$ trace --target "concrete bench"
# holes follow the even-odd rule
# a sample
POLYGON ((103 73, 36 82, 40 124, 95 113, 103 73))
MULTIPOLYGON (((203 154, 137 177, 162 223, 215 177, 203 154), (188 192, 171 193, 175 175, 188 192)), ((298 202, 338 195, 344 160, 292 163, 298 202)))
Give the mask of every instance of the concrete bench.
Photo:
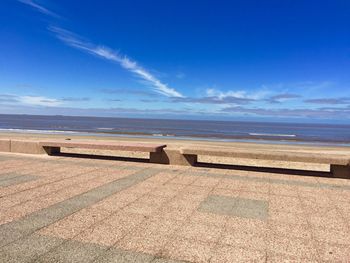
POLYGON ((60 151, 61 147, 70 148, 94 149, 99 150, 109 150, 128 151, 147 152, 152 153, 156 153, 161 152, 167 145, 159 144, 142 143, 126 142, 102 141, 94 141, 72 140, 48 140, 46 141, 40 141, 39 144, 49 155, 61 152, 60 151))
POLYGON ((265 160, 290 161, 291 162, 316 163, 323 164, 329 164, 334 177, 343 178, 350 178, 350 155, 346 154, 328 153, 302 152, 287 150, 289 151, 274 151, 266 149, 244 149, 238 148, 208 147, 184 147, 180 149, 180 153, 184 156, 183 158, 187 163, 189 165, 194 165, 197 161, 198 155, 204 155, 237 158, 265 160))

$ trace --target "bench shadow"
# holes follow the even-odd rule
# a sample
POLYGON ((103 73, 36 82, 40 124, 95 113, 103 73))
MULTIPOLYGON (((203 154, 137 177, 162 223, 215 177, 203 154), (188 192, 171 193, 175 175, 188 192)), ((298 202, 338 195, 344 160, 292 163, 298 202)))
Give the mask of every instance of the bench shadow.
MULTIPOLYGON (((311 171, 295 169, 274 168, 266 167, 245 166, 241 165, 219 164, 200 162, 196 162, 194 167, 206 168, 210 168, 230 170, 236 170, 257 172, 261 172, 279 174, 283 174, 304 176, 333 177, 333 176, 330 172, 316 171, 311 171)), ((92 154, 74 153, 67 153, 61 152, 50 155, 52 156, 78 158, 85 159, 104 160, 119 161, 126 162, 149 163, 150 161, 149 159, 143 158, 128 157, 110 156, 92 154)))
POLYGON ((214 168, 219 169, 248 171, 257 172, 273 173, 278 174, 285 174, 292 175, 320 177, 333 177, 332 173, 329 172, 317 171, 301 170, 297 169, 275 168, 267 167, 245 166, 241 165, 219 164, 201 162, 197 162, 194 166, 196 167, 207 168, 214 168))
POLYGON ((149 159, 141 158, 129 157, 109 156, 92 154, 74 153, 67 153, 61 152, 59 153, 51 154, 51 156, 78 158, 85 159, 104 160, 120 161, 129 162, 148 163, 149 163, 149 159))

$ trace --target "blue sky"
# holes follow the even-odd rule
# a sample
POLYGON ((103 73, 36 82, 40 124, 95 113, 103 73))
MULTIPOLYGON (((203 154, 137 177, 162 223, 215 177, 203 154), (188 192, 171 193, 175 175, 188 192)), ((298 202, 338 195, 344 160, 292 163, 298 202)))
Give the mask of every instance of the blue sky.
POLYGON ((320 1, 249 1, 211 1, 153 0, 105 1, 3 0, 0 12, 0 113, 42 114, 201 119, 249 120, 350 122, 350 2, 346 0, 320 1))

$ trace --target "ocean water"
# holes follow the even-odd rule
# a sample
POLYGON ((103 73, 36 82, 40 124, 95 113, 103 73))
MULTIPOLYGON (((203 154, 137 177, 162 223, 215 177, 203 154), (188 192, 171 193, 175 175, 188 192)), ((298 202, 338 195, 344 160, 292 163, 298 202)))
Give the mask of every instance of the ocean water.
POLYGON ((0 115, 0 132, 24 132, 58 134, 66 134, 67 136, 82 135, 112 136, 157 137, 226 141, 248 141, 265 143, 269 142, 279 143, 343 145, 350 146, 350 125, 316 124, 280 123, 256 122, 213 121, 142 119, 120 118, 87 117, 49 116, 25 115, 0 115))

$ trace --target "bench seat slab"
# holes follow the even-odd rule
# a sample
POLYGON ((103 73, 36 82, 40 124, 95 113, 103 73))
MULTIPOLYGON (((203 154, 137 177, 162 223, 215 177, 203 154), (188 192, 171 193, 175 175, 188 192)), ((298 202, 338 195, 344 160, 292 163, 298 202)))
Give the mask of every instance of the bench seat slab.
POLYGON ((268 150, 264 151, 260 150, 235 149, 225 148, 182 148, 181 151, 182 154, 199 155, 204 155, 225 157, 250 159, 271 160, 283 161, 294 162, 317 163, 321 163, 339 165, 350 165, 350 156, 343 154, 321 154, 302 152, 280 151, 276 151, 268 150))
POLYGON ((107 150, 114 150, 127 151, 150 152, 160 152, 167 145, 157 144, 140 143, 118 142, 110 142, 102 141, 104 142, 94 141, 95 142, 87 141, 68 141, 59 140, 55 141, 41 141, 40 144, 43 147, 49 148, 50 147, 61 148, 59 147, 76 148, 94 149, 107 150))

